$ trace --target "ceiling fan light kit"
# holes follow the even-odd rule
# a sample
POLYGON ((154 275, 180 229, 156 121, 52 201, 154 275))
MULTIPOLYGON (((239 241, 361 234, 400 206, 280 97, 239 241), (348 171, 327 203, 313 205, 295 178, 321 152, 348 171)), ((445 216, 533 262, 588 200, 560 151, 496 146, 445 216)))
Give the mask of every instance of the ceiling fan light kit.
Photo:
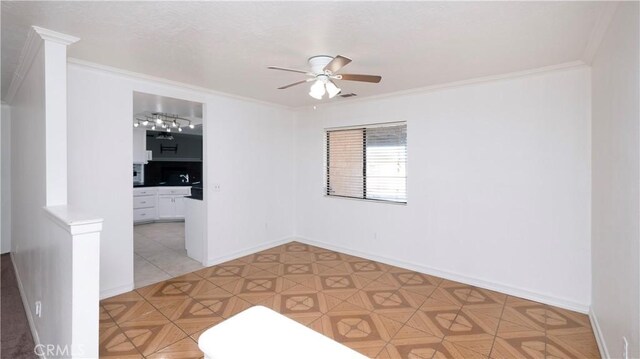
POLYGON ((337 87, 333 81, 328 81, 325 85, 329 98, 333 98, 334 97, 338 94, 341 93, 341 89, 337 87))
POLYGON ((337 86, 333 80, 357 81, 361 82, 378 83, 381 81, 381 76, 373 75, 347 74, 336 74, 340 69, 350 63, 351 59, 338 55, 335 57, 324 55, 319 55, 308 58, 308 61, 311 71, 307 71, 271 66, 267 69, 301 73, 311 77, 311 78, 280 87, 279 89, 284 89, 308 82, 313 82, 310 88, 309 95, 314 98, 320 100, 327 94, 329 98, 333 98, 337 95, 341 93, 341 89, 337 86))
POLYGON ((322 81, 322 80, 319 79, 315 81, 313 85, 311 85, 309 94, 310 96, 319 100, 323 97, 326 91, 325 90, 325 85, 322 81))

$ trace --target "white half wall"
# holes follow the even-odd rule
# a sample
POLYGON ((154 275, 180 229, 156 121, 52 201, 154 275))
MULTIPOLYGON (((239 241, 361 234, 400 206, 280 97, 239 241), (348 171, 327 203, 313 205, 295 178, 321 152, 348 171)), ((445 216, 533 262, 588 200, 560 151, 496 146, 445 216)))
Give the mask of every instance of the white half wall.
POLYGON ((293 232, 293 191, 294 183, 293 156, 293 114, 285 108, 225 96, 200 89, 90 64, 83 64, 73 61, 69 66, 69 127, 68 131, 69 151, 69 203, 75 207, 84 209, 104 219, 101 244, 101 296, 106 297, 130 290, 133 286, 133 237, 131 165, 132 161, 132 98, 135 91, 204 103, 203 130, 204 134, 203 165, 207 248, 206 263, 210 264, 232 258, 291 236, 293 232), (219 191, 212 187, 219 184, 219 191))
POLYGON ((592 176, 593 187, 592 192, 592 273, 593 278, 592 301, 592 317, 597 322, 598 338, 605 355, 614 358, 623 358, 623 336, 629 341, 629 358, 640 358, 640 144, 640 69, 640 27, 638 2, 624 2, 619 5, 592 63, 592 119, 593 123, 592 176))
MULTIPOLYGON (((92 223, 91 230, 78 233, 73 226, 79 224, 76 217, 67 216, 66 227, 62 228, 50 206, 54 204, 66 210, 67 173, 66 112, 66 47, 78 39, 34 26, 27 38, 17 70, 9 89, 12 120, 11 129, 11 240, 11 253, 22 300, 35 343, 56 348, 44 356, 57 356, 73 358, 98 357, 99 328, 98 287, 96 281, 98 266, 99 220, 83 219, 92 223)), ((3 152, 3 172, 5 158, 3 152)))
POLYGON ((590 302, 590 155, 589 68, 580 66, 563 70, 414 94, 322 106, 298 112, 296 122, 296 236, 306 240, 449 278, 494 289, 587 313, 590 302), (406 120, 408 128, 408 205, 401 205, 324 197, 324 128, 406 120))
POLYGON ((11 160, 11 134, 10 107, 2 103, 1 109, 0 130, 0 253, 4 254, 11 251, 11 160))

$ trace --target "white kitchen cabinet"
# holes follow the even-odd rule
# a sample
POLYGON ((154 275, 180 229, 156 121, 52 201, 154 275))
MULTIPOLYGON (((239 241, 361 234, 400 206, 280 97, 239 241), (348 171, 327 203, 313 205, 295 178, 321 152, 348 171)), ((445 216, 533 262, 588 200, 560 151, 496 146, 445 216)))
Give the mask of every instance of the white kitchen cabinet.
POLYGON ((170 219, 175 217, 175 213, 174 196, 158 196, 158 219, 170 219))
POLYGON ((134 223, 138 223, 155 221, 156 217, 156 212, 155 208, 136 208, 138 209, 134 209, 134 223))
POLYGON ((148 154, 146 148, 146 129, 138 127, 139 128, 133 128, 133 164, 148 164, 148 154))
POLYGON ((144 196, 149 196, 149 195, 153 196, 157 195, 158 191, 156 187, 138 187, 133 189, 133 195, 135 199, 135 197, 144 196))
POLYGON ((174 198, 175 212, 175 216, 178 218, 185 218, 185 200, 184 196, 178 196, 174 198))
POLYGON ((186 196, 190 195, 190 191, 191 187, 181 186, 167 186, 165 187, 157 187, 159 196, 160 195, 177 195, 186 196))
POLYGON ((157 207, 156 203, 157 199, 157 189, 150 187, 143 187, 141 188, 134 188, 133 193, 133 205, 134 223, 149 222, 157 220, 157 207))
POLYGON ((184 195, 158 195, 158 219, 181 219, 185 217, 184 195))
POLYGON ((158 187, 158 219, 183 219, 185 216, 185 202, 184 196, 190 195, 190 187, 158 187))
POLYGON ((189 196, 191 191, 191 187, 174 186, 169 187, 143 187, 134 189, 134 222, 139 222, 180 220, 185 218, 185 196, 189 196))
POLYGON ((142 195, 140 196, 134 196, 134 208, 138 209, 139 208, 155 208, 156 206, 156 196, 154 195, 142 195))

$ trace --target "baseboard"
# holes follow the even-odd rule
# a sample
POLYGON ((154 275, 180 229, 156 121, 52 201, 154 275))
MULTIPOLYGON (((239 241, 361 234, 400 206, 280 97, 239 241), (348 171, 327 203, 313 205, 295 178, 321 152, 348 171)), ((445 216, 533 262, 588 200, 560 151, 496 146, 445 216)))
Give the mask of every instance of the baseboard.
POLYGON ((589 313, 589 305, 579 303, 564 299, 529 291, 524 289, 487 281, 480 279, 459 274, 440 270, 422 265, 393 259, 331 244, 302 237, 295 237, 294 240, 308 244, 356 256, 365 258, 387 264, 404 268, 418 272, 443 278, 483 288, 526 299, 551 305, 585 314, 589 313))
MULTIPOLYGON (((35 322, 32 313, 29 309, 30 308, 28 300, 26 297, 22 282, 19 274, 15 259, 13 252, 10 253, 12 263, 22 302, 26 315, 31 333, 34 341, 34 345, 38 347, 41 343, 38 333, 36 329, 35 322)), ((35 353, 35 346, 34 348, 34 355, 38 356, 39 358, 46 359, 45 353, 35 353)))
POLYGON ((610 358, 610 357, 603 334, 600 327, 597 317, 594 311, 593 312, 593 307, 591 307, 588 314, 591 323, 592 329, 595 335, 596 340, 600 352, 601 358, 606 359, 610 358))
POLYGON ((106 289, 100 291, 100 300, 114 296, 120 294, 131 291, 135 289, 134 283, 130 283, 125 285, 113 288, 106 289))
POLYGON ((281 239, 270 242, 238 251, 232 253, 228 255, 221 256, 213 258, 208 258, 206 262, 207 267, 215 265, 232 260, 257 252, 271 248, 296 240, 296 238, 292 237, 286 237, 281 239))

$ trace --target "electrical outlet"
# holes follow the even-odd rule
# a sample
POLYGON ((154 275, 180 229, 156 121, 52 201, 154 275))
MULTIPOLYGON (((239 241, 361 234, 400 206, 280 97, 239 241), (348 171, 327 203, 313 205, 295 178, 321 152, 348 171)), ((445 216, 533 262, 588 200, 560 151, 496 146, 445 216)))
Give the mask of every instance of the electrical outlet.
POLYGON ((623 359, 629 359, 628 346, 628 341, 626 337, 623 337, 623 351, 622 356, 623 354, 623 359))
POLYGON ((42 305, 41 301, 36 301, 35 304, 35 313, 37 317, 41 317, 42 315, 42 305))
POLYGON ((213 187, 213 191, 215 192, 219 192, 221 189, 221 185, 219 184, 214 184, 213 187))

